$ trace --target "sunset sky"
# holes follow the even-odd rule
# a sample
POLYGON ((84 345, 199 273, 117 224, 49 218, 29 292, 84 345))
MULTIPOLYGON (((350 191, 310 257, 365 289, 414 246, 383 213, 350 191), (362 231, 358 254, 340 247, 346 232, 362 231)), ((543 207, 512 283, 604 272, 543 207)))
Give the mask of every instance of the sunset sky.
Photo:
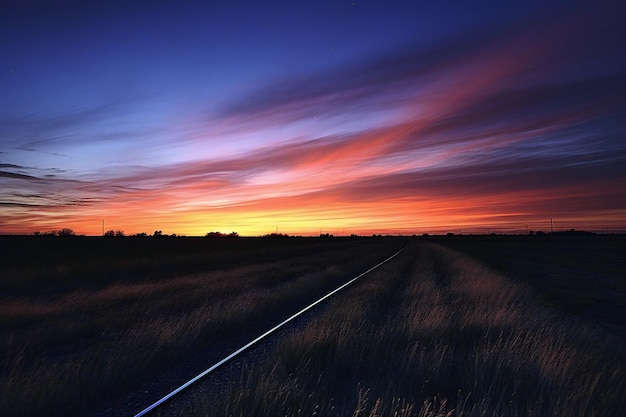
POLYGON ((0 4, 0 234, 41 232, 68 227, 80 234, 100 235, 103 218, 107 229, 121 229, 127 234, 160 230, 167 234, 202 235, 210 231, 256 235, 274 232, 308 235, 323 233, 344 234, 511 231, 528 229, 549 231, 551 217, 557 230, 573 228, 600 231, 626 231, 626 14, 622 1, 284 1, 48 1, 8 0, 0 4))

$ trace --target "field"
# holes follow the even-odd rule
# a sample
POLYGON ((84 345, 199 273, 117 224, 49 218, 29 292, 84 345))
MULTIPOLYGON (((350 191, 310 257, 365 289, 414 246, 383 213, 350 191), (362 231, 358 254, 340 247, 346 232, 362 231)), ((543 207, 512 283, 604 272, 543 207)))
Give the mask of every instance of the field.
POLYGON ((626 336, 626 235, 566 235, 557 236, 457 236, 452 239, 440 238, 439 242, 481 260, 506 275, 531 286, 539 297, 551 307, 573 314, 579 318, 596 323, 611 330, 617 335, 626 336))
MULTIPOLYGON (((394 238, 328 239, 191 239, 4 238, 1 268, 0 325, 0 414, 4 416, 111 415, 107 407, 122 398, 130 416, 146 405, 146 397, 129 402, 125 394, 144 382, 203 359, 195 369, 177 372, 194 375, 213 363, 204 361, 205 357, 220 358, 288 315, 403 247, 405 252, 339 294, 269 346, 247 355, 238 374, 225 374, 220 389, 195 392, 179 407, 165 411, 161 415, 296 416, 615 416, 624 414, 626 385, 624 339, 618 323, 605 323, 595 310, 572 308, 580 291, 559 291, 563 284, 542 286, 528 277, 535 270, 569 264, 548 251, 560 246, 554 239, 539 251, 544 257, 519 258, 529 243, 510 243, 519 251, 508 258, 527 276, 513 276, 495 261, 493 239, 473 243, 455 238, 440 241, 394 238), (481 263, 455 249, 479 258, 481 263)), ((600 281, 579 279, 578 285, 601 288, 610 300, 623 298, 624 269, 620 252, 606 252, 607 245, 589 245, 584 251, 590 263, 603 258, 600 281)), ((172 387, 170 380, 161 387, 161 396, 172 387)), ((506 244, 495 244, 506 255, 506 244)))

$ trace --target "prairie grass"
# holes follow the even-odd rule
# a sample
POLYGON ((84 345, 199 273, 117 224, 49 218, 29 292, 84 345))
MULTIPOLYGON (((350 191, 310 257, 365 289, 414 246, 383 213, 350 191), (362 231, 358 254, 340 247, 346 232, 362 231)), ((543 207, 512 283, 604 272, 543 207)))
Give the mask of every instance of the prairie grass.
POLYGON ((199 397, 178 415, 193 416, 426 416, 622 416, 626 407, 626 365, 624 349, 619 340, 597 328, 542 306, 527 287, 498 274, 472 259, 438 245, 415 242, 397 258, 374 272, 347 292, 333 300, 323 314, 279 344, 274 355, 263 364, 247 367, 224 399, 199 397))
MULTIPOLYGON (((293 312, 297 306, 312 301, 354 273, 371 266, 371 259, 380 260, 400 244, 396 241, 382 240, 260 240, 234 239, 225 243, 226 250, 204 240, 164 242, 165 248, 158 246, 159 241, 119 239, 125 253, 113 245, 102 252, 103 241, 83 239, 81 249, 76 245, 80 238, 66 240, 50 239, 51 244, 63 243, 83 255, 95 246, 99 254, 77 259, 72 252, 65 254, 58 247, 49 249, 58 255, 57 263, 46 253, 32 253, 31 257, 41 260, 41 265, 28 266, 18 257, 12 265, 4 263, 2 271, 13 271, 1 278, 5 291, 0 297, 0 416, 10 417, 83 415, 127 392, 133 387, 176 366, 201 351, 209 349, 215 341, 252 333, 256 334, 293 312), (123 258, 107 265, 113 254, 119 254, 123 258), (20 271, 26 271, 26 282, 20 280, 20 271), (98 265, 113 275, 109 277, 98 269, 98 265), (86 275, 93 270, 96 277, 86 275)), ((38 246, 47 240, 32 238, 38 246)))
POLYGON ((626 305, 623 300, 626 295, 626 259, 623 254, 626 243, 626 235, 560 235, 541 236, 456 236, 452 239, 439 238, 438 241, 449 247, 486 262, 511 277, 529 284, 541 297, 546 304, 563 311, 574 314, 581 318, 614 329, 616 334, 626 335, 626 305))

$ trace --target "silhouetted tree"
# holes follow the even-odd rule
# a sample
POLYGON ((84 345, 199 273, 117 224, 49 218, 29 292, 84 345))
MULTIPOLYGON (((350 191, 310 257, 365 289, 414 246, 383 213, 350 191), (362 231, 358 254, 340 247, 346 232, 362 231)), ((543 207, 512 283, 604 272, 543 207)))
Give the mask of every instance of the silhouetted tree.
POLYGON ((75 236, 75 234, 73 230, 69 228, 63 228, 57 232, 57 235, 63 237, 71 236, 75 236))
POLYGON ((163 234, 161 230, 155 230, 153 234, 153 237, 163 237, 163 234))
POLYGON ((109 230, 105 232, 104 236, 107 237, 124 237, 125 235, 123 231, 121 230, 116 230, 118 231, 113 230, 109 230))
POLYGON ((221 232, 217 231, 211 231, 213 232, 208 232, 205 236, 205 237, 212 238, 235 238, 239 237, 238 233, 234 231, 228 234, 225 234, 221 232))
POLYGON ((269 233, 271 234, 266 234, 261 236, 261 237, 268 238, 286 238, 290 236, 288 234, 278 233, 269 233))

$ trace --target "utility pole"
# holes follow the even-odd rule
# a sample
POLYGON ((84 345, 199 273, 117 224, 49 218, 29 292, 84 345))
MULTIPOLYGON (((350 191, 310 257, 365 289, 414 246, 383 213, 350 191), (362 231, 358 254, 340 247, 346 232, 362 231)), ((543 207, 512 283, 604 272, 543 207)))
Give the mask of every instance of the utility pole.
POLYGON ((102 219, 102 236, 104 236, 104 219, 102 219))
POLYGON ((553 220, 554 219, 550 218, 551 232, 552 234, 553 232, 553 220))

